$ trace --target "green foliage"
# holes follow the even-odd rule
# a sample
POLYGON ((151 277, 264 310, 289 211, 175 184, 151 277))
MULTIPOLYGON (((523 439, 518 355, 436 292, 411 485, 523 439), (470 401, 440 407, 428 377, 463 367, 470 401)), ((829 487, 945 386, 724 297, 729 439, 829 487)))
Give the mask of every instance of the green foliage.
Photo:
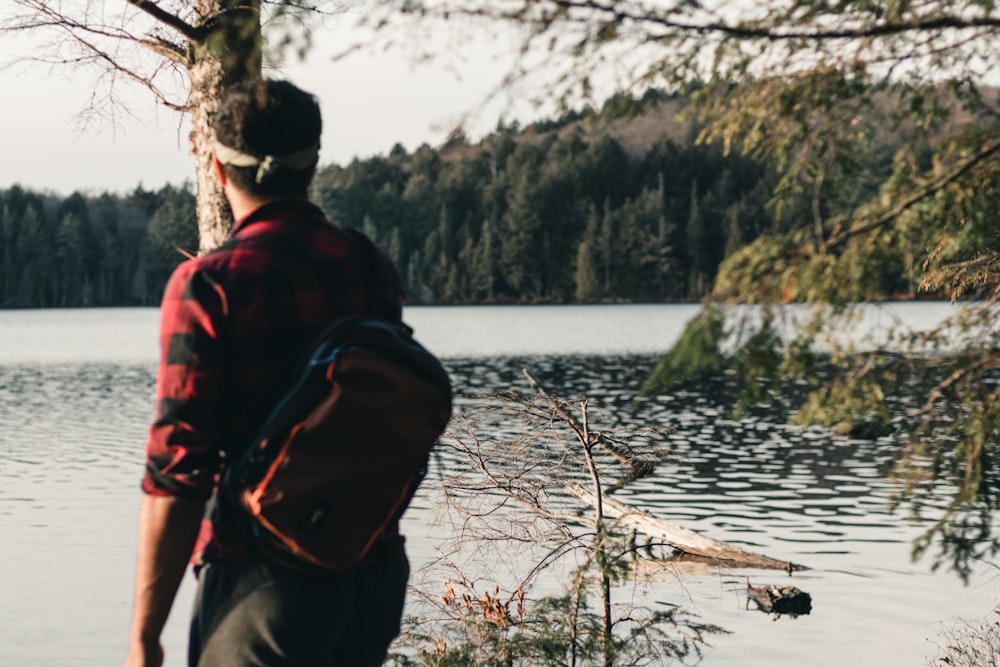
MULTIPOLYGON (((675 387, 705 373, 724 374, 736 389, 732 415, 737 418, 750 408, 771 406, 784 391, 787 384, 792 382, 808 386, 817 384, 817 358, 812 346, 813 338, 802 332, 814 331, 807 322, 799 334, 786 341, 782 333, 790 328, 780 324, 779 309, 763 308, 732 310, 717 305, 705 307, 689 322, 673 347, 661 357, 640 390, 640 397, 675 387)), ((822 320, 813 320, 812 327, 822 320)))
POLYGON ((741 389, 735 411, 736 415, 740 415, 749 407, 760 404, 771 404, 774 392, 780 390, 779 379, 774 369, 780 368, 783 357, 783 345, 779 334, 775 327, 773 310, 766 310, 760 325, 751 332, 744 343, 738 346, 729 365, 738 379, 741 389))
POLYGON ((690 379, 703 372, 719 371, 724 367, 725 359, 720 349, 725 335, 723 311, 719 308, 708 307, 704 309, 688 322, 682 334, 671 350, 661 357, 641 390, 640 394, 647 394, 656 389, 675 385, 690 379))
POLYGON ((996 350, 1000 348, 1000 310, 995 305, 979 304, 965 307, 958 316, 929 332, 895 331, 878 347, 854 334, 863 308, 859 305, 838 310, 816 308, 808 319, 802 306, 785 307, 797 316, 779 328, 776 309, 707 307, 660 362, 642 391, 646 394, 673 386, 706 369, 722 369, 735 389, 733 405, 735 415, 750 407, 770 405, 780 395, 793 401, 792 421, 801 425, 823 424, 848 437, 872 438, 889 437, 898 445, 891 473, 897 489, 893 507, 907 506, 919 516, 928 501, 947 492, 946 510, 913 546, 914 558, 934 551, 934 566, 944 564, 963 577, 970 575, 973 561, 1000 555, 1000 539, 995 530, 995 512, 1000 509, 1000 469, 997 465, 1000 443, 1000 375, 996 350), (708 327, 698 319, 710 317, 716 328, 708 327), (834 321, 843 324, 839 332, 829 329, 834 321), (824 342, 829 352, 818 352, 824 342))

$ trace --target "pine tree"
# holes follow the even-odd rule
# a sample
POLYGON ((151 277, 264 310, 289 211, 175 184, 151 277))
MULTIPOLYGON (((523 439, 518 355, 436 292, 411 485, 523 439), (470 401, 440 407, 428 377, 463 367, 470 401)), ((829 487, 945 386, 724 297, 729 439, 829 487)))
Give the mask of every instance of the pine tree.
POLYGON ((591 302, 599 299, 601 291, 599 280, 595 268, 595 256, 590 240, 586 238, 580 242, 577 257, 575 276, 575 282, 576 286, 575 295, 576 300, 582 302, 591 302))

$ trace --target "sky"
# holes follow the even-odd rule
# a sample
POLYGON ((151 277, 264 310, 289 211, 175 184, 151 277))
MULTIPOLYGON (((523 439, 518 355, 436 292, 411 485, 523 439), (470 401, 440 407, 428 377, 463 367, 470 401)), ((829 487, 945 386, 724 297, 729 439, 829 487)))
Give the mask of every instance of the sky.
MULTIPOLYGON (((510 118, 518 117, 501 98, 483 106, 509 67, 513 43, 485 33, 474 52, 450 53, 432 63, 416 64, 411 52, 365 49, 335 62, 333 58, 346 25, 319 30, 306 61, 287 64, 279 74, 318 96, 325 117, 320 164, 345 164, 354 158, 386 154, 398 142, 411 151, 423 143, 438 146, 465 116, 467 136, 473 140, 495 127, 501 113, 510 118)), ((0 68, 0 190, 16 184, 37 191, 49 191, 64 196, 74 192, 128 192, 140 185, 149 190, 194 179, 187 147, 187 129, 177 113, 155 105, 147 92, 136 88, 127 103, 128 110, 115 125, 99 120, 81 132, 79 118, 94 91, 96 75, 84 70, 71 71, 33 62, 0 68)), ((42 45, 30 39, 4 37, 0 42, 0 65, 13 61, 17 55, 45 55, 42 45)))

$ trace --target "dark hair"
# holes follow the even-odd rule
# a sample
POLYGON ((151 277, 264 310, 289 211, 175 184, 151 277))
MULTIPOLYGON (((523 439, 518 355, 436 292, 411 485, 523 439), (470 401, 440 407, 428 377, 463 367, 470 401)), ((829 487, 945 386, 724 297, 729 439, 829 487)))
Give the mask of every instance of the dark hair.
MULTIPOLYGON (((226 90, 219 107, 211 121, 216 140, 226 146, 262 159, 266 156, 282 156, 297 152, 318 144, 322 128, 320 109, 315 97, 286 81, 255 79, 235 84, 226 90)), ((257 182, 257 167, 224 166, 227 177, 240 189, 256 195, 267 196, 306 193, 315 167, 296 170, 280 164, 257 182)))

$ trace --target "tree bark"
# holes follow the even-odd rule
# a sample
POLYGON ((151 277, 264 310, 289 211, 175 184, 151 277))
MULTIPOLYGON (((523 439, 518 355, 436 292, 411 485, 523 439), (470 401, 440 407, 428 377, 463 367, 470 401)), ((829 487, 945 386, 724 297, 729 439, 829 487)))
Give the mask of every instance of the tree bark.
POLYGON ((189 139, 189 149, 195 164, 196 196, 196 209, 199 239, 199 254, 204 254, 221 244, 226 237, 232 225, 232 216, 213 170, 210 142, 211 137, 210 120, 211 113, 218 107, 217 94, 220 88, 221 74, 208 60, 193 65, 190 69, 192 106, 190 114, 191 128, 189 139))
POLYGON ((199 254, 203 254, 218 246, 226 239, 233 224, 232 215, 213 170, 211 146, 211 116, 217 110, 222 94, 227 87, 240 81, 261 76, 261 49, 260 0, 196 0, 198 15, 203 17, 196 39, 189 40, 190 58, 188 69, 190 84, 190 109, 191 131, 189 139, 190 151, 195 164, 196 192, 196 209, 199 233, 199 254))

